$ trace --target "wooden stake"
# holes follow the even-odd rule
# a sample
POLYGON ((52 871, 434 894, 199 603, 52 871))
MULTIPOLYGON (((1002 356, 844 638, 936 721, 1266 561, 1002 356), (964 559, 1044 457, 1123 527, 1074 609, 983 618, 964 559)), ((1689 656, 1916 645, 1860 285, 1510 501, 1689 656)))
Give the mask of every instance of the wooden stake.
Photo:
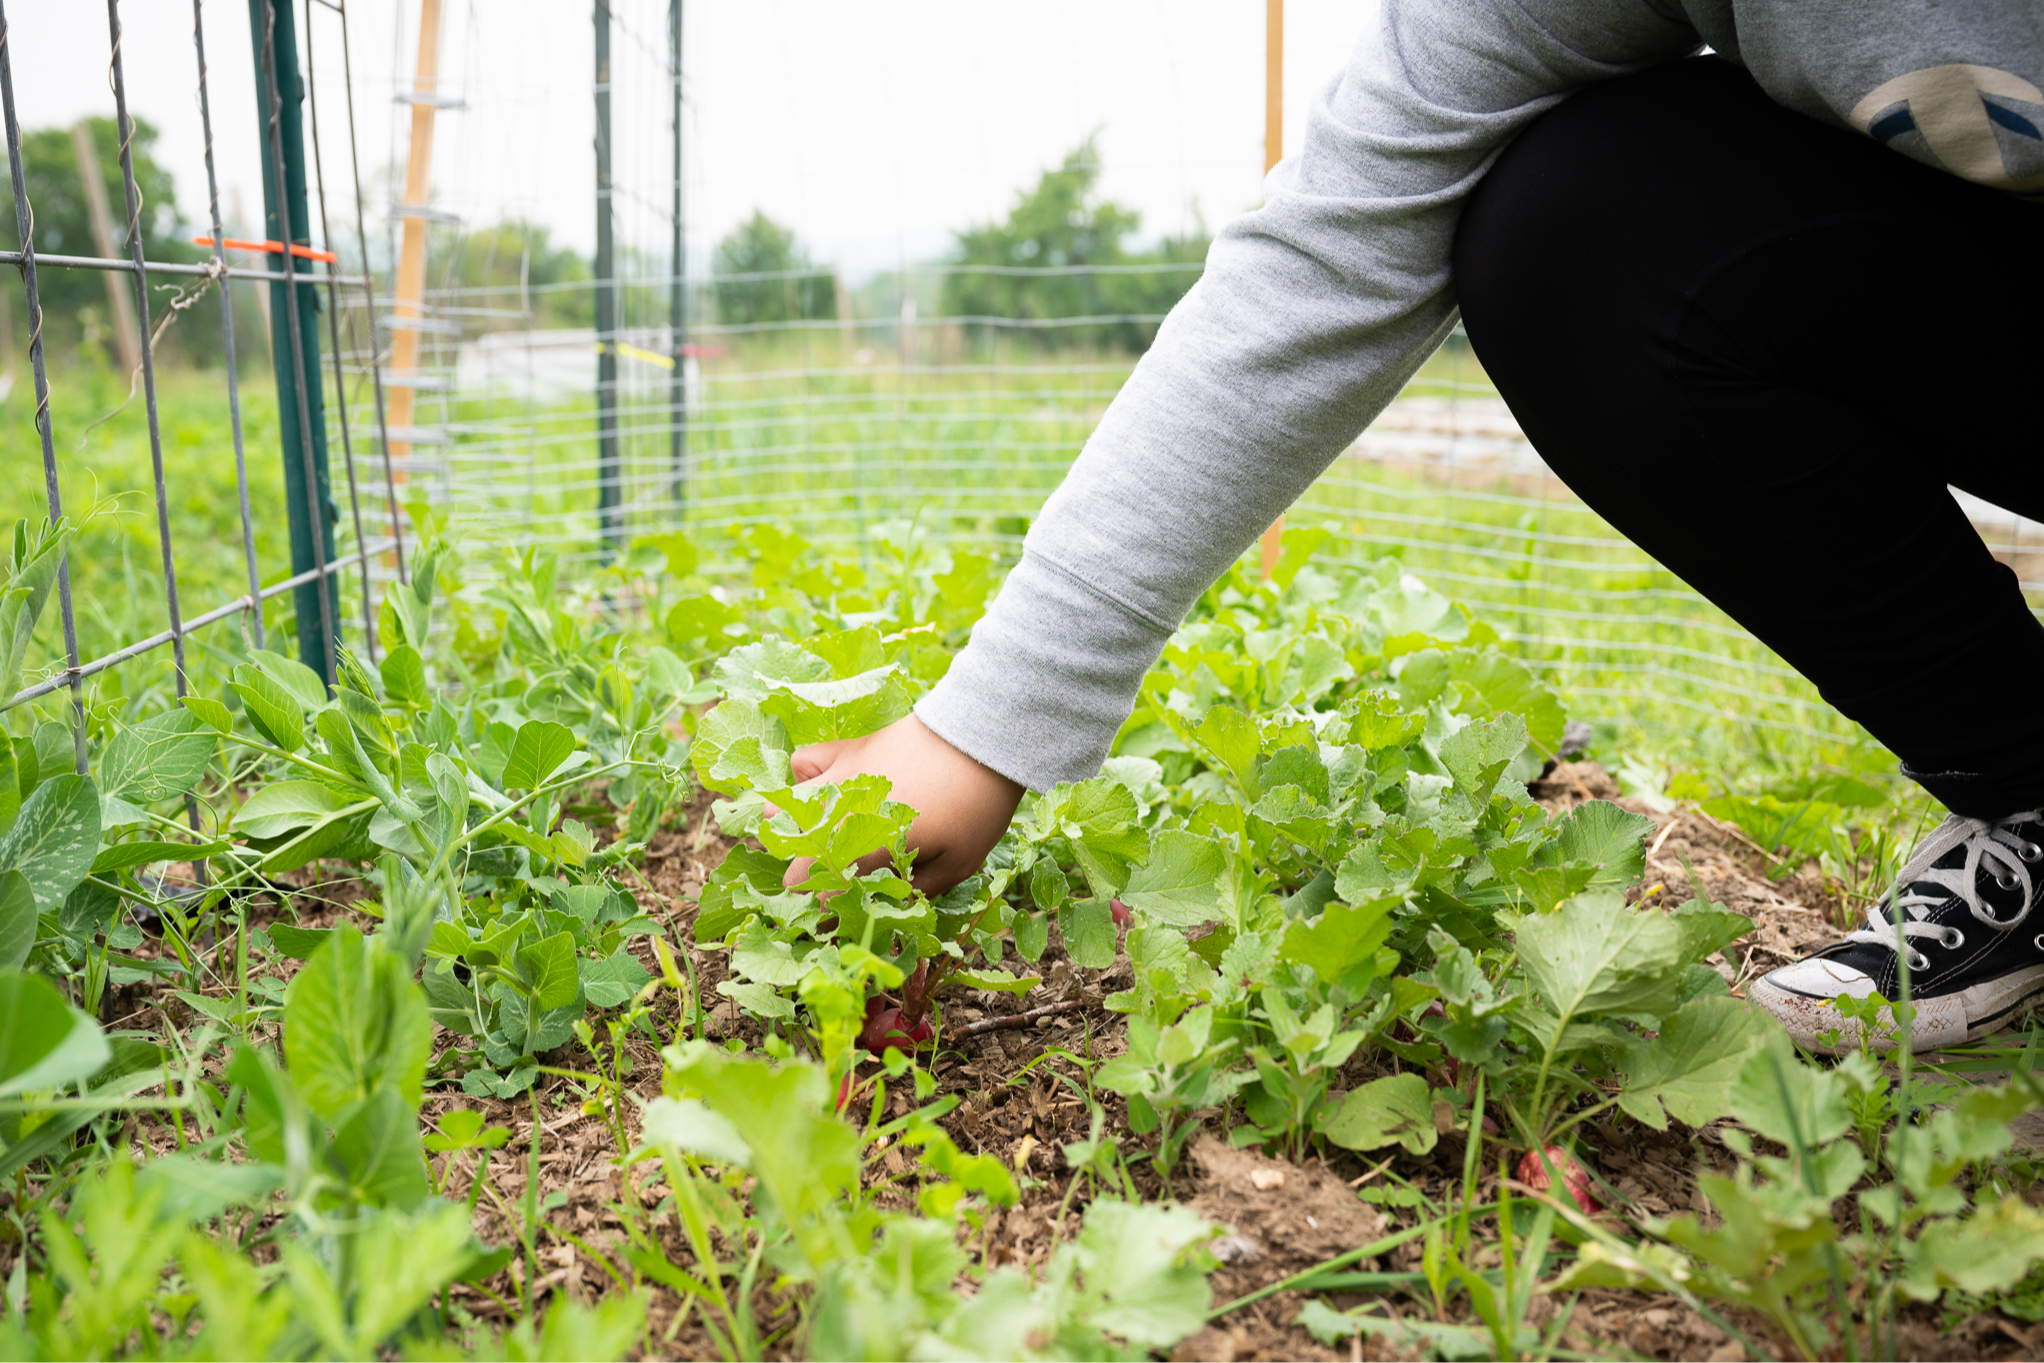
MULTIPOLYGON (((1265 104, 1265 170, 1266 176, 1282 157, 1283 63, 1283 0, 1266 0, 1266 81, 1265 104)), ((1263 535, 1261 543, 1261 569, 1266 580, 1270 577, 1279 559, 1285 522, 1282 515, 1263 535)))
MULTIPOLYGON (((88 121, 81 119, 72 129, 75 158, 88 209, 88 214, 98 254, 104 259, 125 258, 126 248, 117 244, 105 186, 88 121)), ((131 297, 132 281, 121 272, 105 271, 101 274, 106 288, 116 346, 124 374, 132 376, 142 363, 139 334, 131 297)))
MULTIPOLYGON (((421 333, 416 324, 424 319, 423 300, 429 222, 423 217, 404 218, 401 245, 391 317, 394 321, 413 320, 413 326, 393 330, 392 359, 386 375, 397 381, 389 389, 388 426, 407 429, 413 424, 421 333)), ((441 0, 421 0, 420 31, 414 84, 404 206, 423 210, 430 205, 431 161, 436 112, 438 53, 441 30, 441 0)), ((393 440, 390 445, 394 476, 403 482, 410 442, 393 440)))

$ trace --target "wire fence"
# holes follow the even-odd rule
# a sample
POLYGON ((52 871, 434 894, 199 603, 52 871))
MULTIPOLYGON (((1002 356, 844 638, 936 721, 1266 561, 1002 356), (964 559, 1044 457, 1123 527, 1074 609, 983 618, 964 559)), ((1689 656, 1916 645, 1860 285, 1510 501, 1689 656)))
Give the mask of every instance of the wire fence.
MULTIPOLYGON (((148 260, 133 148, 138 125, 129 113, 119 0, 108 0, 108 68, 125 210, 125 258, 39 254, 14 88, 15 48, 4 5, 0 5, 0 80, 18 249, 0 257, 20 271, 46 511, 51 522, 64 520, 66 508, 56 440, 61 414, 53 407, 40 285, 50 271, 79 269, 124 274, 131 280, 133 321, 139 330, 129 400, 139 388, 146 420, 163 627, 141 632, 132 613, 114 628, 127 636, 102 653, 82 649, 69 554, 56 581, 63 662, 1 704, 11 707, 63 689, 70 693, 75 763, 85 770, 86 681, 167 647, 170 657, 170 690, 180 700, 189 690, 187 639, 212 624, 238 616, 256 647, 265 643, 263 604, 289 592, 297 598, 303 653, 329 673, 342 633, 336 584, 351 566, 361 586, 364 622, 369 618, 369 564, 377 554, 402 555, 388 465, 383 483, 393 533, 377 540, 366 533, 362 506, 366 477, 359 472, 344 399, 336 404, 352 545, 338 549, 333 536, 339 517, 325 448, 318 346, 285 345, 294 368, 290 407, 297 440, 283 443, 302 463, 285 473, 306 497, 303 516, 290 516, 295 536, 305 539, 311 566, 266 584, 255 546, 256 517, 294 508, 258 507, 251 500, 235 347, 232 281, 257 280, 289 285, 271 290, 275 323, 294 339, 318 330, 315 310, 329 315, 336 360, 341 350, 342 289, 369 299, 372 282, 366 275, 342 275, 335 254, 310 248, 302 164, 287 164, 287 141, 296 141, 296 101, 286 102, 278 91, 297 87, 297 49, 288 2, 262 0, 263 34, 259 87, 266 106, 259 111, 276 194, 272 215, 276 238, 253 248, 285 269, 230 267, 213 164, 212 113, 201 2, 194 0, 195 105, 206 148, 211 255, 200 265, 148 260), (219 293, 227 409, 247 592, 192 617, 184 609, 159 406, 156 343, 179 311, 195 305, 204 289, 174 297, 169 314, 152 324, 152 277, 200 279, 219 293), (316 258, 327 264, 323 276, 310 272, 316 258)), ((316 168, 323 233, 327 238, 324 168, 316 168)), ((372 630, 360 640, 372 661, 377 650, 372 630)), ((81 176, 93 191, 91 168, 81 163, 81 176)), ((112 237, 101 222, 102 246, 112 237)))
MULTIPOLYGON (((1162 309, 1111 305, 1129 280, 1190 286, 1198 260, 1051 267, 907 262, 852 286, 830 267, 718 272, 686 256, 680 35, 667 0, 620 0, 597 11, 612 27, 592 87, 605 105, 596 167, 533 167, 535 194, 585 194, 607 216, 608 269, 567 268, 528 227, 506 232, 518 203, 444 196, 362 181, 356 96, 346 6, 331 0, 263 0, 263 169, 274 198, 270 242, 298 241, 305 255, 272 249, 252 268, 213 245, 200 263, 146 260, 128 138, 120 144, 128 210, 125 258, 37 252, 10 67, 16 59, 0 2, 0 70, 20 251, 0 256, 21 274, 42 468, 42 499, 54 519, 77 481, 55 436, 90 417, 52 404, 36 283, 53 270, 108 270, 129 278, 141 337, 151 337, 152 279, 196 281, 217 291, 225 366, 171 378, 172 406, 191 398, 212 414, 189 465, 159 427, 160 380, 146 343, 135 382, 145 406, 154 572, 59 583, 58 643, 11 705, 66 690, 81 721, 92 695, 146 690, 115 675, 169 656, 156 684, 182 697, 192 665, 186 643, 229 619, 258 647, 288 627, 310 657, 350 646, 375 659, 375 584, 405 573, 405 504, 422 501, 471 542, 557 550, 570 564, 597 565, 639 535, 685 530, 712 577, 742 569, 750 535, 763 527, 866 556, 906 521, 925 544, 981 547, 1009 557, 1129 373, 1162 309), (1012 289, 1007 312, 947 309, 968 275, 1063 287, 1083 302, 1048 316, 1012 289), (274 347, 274 389, 246 379, 234 358, 262 348, 233 303, 235 287, 269 293, 271 332, 318 342, 274 347), (180 541, 185 478, 235 505, 180 541), (304 64, 303 134, 274 92, 285 60, 304 64), (407 294, 402 262, 417 223, 432 267, 407 294), (764 291, 787 305, 733 317, 733 289, 764 291), (291 218, 293 136, 304 143, 300 217, 291 218), (188 615, 179 588, 198 576, 215 595, 188 615), (323 528, 287 547, 278 520, 323 528)), ((1535 453, 1458 335, 1304 497, 1290 520, 1333 532, 1323 558, 1399 557, 1418 577, 1467 602, 1586 715, 1668 735, 1712 734, 1725 743, 1849 740, 1855 731, 1782 661, 1576 501, 1535 453)), ((442 138, 465 150, 548 109, 519 88, 494 86, 471 68, 393 80, 393 99, 443 116, 442 138)), ((1970 500, 1967 508, 2035 601, 2044 602, 2044 534, 1970 500)), ((215 179, 202 4, 194 0, 194 129, 207 142, 208 242, 232 241, 215 179)), ((118 125, 127 129, 118 0, 110 0, 109 56, 118 125)))

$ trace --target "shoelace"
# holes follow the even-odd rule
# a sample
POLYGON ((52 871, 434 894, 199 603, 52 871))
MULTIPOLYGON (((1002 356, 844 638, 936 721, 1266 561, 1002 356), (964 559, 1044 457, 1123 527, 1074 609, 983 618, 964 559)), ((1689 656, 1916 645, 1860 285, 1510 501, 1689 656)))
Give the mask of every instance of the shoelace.
POLYGON ((1846 940, 1881 945, 1900 952, 1907 951, 1911 970, 1927 970, 1929 959, 1909 945, 1912 938, 1935 938, 1948 949, 1964 944, 1961 929, 1923 921, 1928 912, 1956 898, 1964 902, 1976 920, 2000 932, 2020 925, 2030 913, 2035 890, 2030 867, 2044 859, 2044 847, 2014 831, 2020 824, 2044 824, 2044 810, 2032 810, 1994 821, 1951 815, 1915 851, 1896 879, 1897 888, 1905 887, 1896 902, 1906 915, 1899 924, 1884 915, 1885 902, 1868 908, 1869 927, 1848 934, 1846 940), (1995 882, 2002 890, 2022 890, 2022 906, 2010 919, 1997 919, 1982 901, 1976 880, 1984 862, 1993 868, 1995 882), (1961 844, 1967 849, 1963 866, 1941 868, 1931 865, 1961 844), (1939 886, 1941 892, 1923 893, 1918 886, 1939 886))

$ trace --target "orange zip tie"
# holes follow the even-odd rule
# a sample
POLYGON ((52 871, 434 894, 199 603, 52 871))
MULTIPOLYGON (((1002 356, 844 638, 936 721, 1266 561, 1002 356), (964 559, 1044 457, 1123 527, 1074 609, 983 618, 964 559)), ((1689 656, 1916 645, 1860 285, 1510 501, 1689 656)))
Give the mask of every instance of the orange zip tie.
MULTIPOLYGON (((226 239, 218 243, 228 249, 283 254, 286 248, 283 244, 275 241, 252 242, 233 239, 226 239)), ((294 243, 289 248, 290 254, 296 257, 324 263, 338 264, 337 255, 331 252, 319 251, 294 243)), ((201 236, 192 238, 193 244, 210 247, 216 245, 215 239, 208 236, 201 236)))

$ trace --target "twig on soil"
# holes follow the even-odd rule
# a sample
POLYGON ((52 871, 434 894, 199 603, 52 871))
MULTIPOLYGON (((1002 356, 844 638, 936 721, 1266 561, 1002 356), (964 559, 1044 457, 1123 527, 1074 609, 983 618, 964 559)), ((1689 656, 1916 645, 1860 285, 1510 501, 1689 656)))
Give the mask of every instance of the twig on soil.
POLYGON ((1659 853, 1663 845, 1680 822, 1679 814, 1670 819, 1669 823, 1665 825, 1647 853, 1646 861, 1650 863, 1659 853))
POLYGON ((961 1026, 950 1033, 952 1037, 961 1039, 1002 1029, 1023 1027, 1047 1017, 1084 1008, 1084 1001, 1074 999, 1061 1001, 1012 1015, 988 1018, 961 1026))

